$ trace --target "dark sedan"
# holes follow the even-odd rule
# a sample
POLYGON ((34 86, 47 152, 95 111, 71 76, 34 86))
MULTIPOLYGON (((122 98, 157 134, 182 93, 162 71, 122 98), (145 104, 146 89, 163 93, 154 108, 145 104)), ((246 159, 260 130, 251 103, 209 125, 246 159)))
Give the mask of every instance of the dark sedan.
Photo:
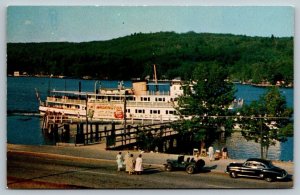
POLYGON ((280 168, 273 165, 271 161, 262 159, 255 158, 251 158, 242 163, 231 163, 227 166, 226 171, 232 178, 237 178, 238 176, 251 177, 264 179, 269 182, 273 181, 277 179, 280 180, 286 178, 288 174, 285 170, 280 168))

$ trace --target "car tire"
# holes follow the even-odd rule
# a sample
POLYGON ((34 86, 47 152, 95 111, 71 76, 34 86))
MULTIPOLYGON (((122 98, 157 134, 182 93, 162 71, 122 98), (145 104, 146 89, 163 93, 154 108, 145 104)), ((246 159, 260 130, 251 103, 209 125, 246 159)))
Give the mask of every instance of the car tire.
POLYGON ((231 171, 229 174, 231 178, 237 178, 238 176, 236 172, 235 171, 231 171))
POLYGON ((193 174, 195 171, 195 167, 192 165, 190 165, 186 167, 186 172, 189 174, 193 174))
POLYGON ((272 182, 273 180, 273 178, 269 176, 264 174, 261 174, 258 176, 268 182, 272 182))
POLYGON ((173 170, 172 164, 170 163, 169 163, 165 166, 165 170, 170 172, 171 171, 173 170))

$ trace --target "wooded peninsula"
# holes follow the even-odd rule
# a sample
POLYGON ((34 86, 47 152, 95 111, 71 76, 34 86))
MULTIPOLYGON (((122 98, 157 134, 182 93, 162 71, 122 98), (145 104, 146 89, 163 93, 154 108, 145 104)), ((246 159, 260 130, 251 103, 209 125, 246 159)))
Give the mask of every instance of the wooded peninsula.
POLYGON ((241 35, 221 34, 186 32, 188 33, 162 32, 156 33, 135 33, 127 36, 105 41, 99 41, 75 43, 67 42, 20 43, 7 43, 7 74, 12 75, 15 71, 19 71, 28 75, 52 75, 56 76, 61 75, 76 78, 88 77, 98 79, 124 80, 134 78, 139 78, 152 77, 153 73, 153 64, 156 64, 157 70, 158 78, 163 79, 171 79, 179 77, 184 80, 189 80, 195 68, 201 64, 216 64, 228 70, 230 81, 261 83, 267 82, 271 84, 275 84, 279 81, 289 84, 293 84, 293 37, 283 37, 279 38, 272 35, 269 37, 252 37, 241 35))

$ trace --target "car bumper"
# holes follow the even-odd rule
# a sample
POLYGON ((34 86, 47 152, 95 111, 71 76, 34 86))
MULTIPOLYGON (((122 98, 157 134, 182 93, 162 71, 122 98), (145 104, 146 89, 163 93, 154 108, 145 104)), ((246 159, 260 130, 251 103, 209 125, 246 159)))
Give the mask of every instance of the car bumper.
POLYGON ((287 177, 288 173, 286 171, 283 175, 282 173, 282 176, 277 176, 276 178, 279 180, 285 179, 287 177))

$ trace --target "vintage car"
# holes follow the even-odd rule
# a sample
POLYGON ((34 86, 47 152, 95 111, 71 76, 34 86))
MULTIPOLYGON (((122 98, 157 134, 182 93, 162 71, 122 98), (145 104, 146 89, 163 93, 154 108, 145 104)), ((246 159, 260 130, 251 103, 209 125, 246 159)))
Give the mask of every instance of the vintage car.
POLYGON ((276 179, 280 180, 286 178, 288 174, 285 170, 280 168, 273 165, 271 161, 257 158, 251 158, 242 163, 230 163, 227 167, 225 172, 229 174, 231 178, 237 178, 238 176, 251 177, 257 178, 264 179, 269 182, 271 182, 275 180, 276 179))
POLYGON ((195 161, 194 158, 188 157, 185 159, 186 158, 182 155, 178 156, 178 159, 167 159, 167 161, 165 165, 164 163, 165 169, 166 171, 181 170, 185 170, 187 173, 192 174, 199 171, 204 167, 205 163, 205 161, 201 159, 195 161))

